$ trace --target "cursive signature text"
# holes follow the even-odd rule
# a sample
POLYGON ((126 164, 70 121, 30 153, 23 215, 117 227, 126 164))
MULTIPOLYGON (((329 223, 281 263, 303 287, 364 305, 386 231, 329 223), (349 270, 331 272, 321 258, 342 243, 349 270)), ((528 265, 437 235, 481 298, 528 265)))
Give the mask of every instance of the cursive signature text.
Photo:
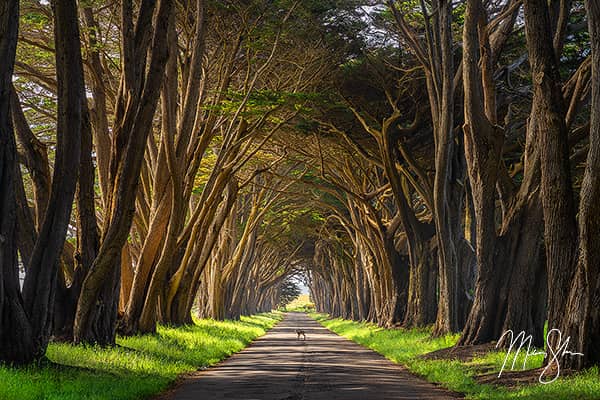
POLYGON ((548 331, 546 338, 546 351, 536 350, 532 345, 533 340, 532 335, 528 335, 523 331, 519 332, 516 336, 512 330, 508 330, 504 332, 498 341, 496 348, 507 340, 508 345, 507 352, 498 376, 500 378, 512 356, 512 363, 509 370, 514 370, 520 353, 524 353, 522 368, 525 371, 527 359, 532 356, 538 355, 542 355, 548 360, 538 379, 541 384, 548 384, 554 382, 560 375, 560 360, 564 355, 575 356, 583 356, 583 353, 574 352, 567 350, 570 339, 570 335, 563 340, 561 331, 555 328, 548 331))

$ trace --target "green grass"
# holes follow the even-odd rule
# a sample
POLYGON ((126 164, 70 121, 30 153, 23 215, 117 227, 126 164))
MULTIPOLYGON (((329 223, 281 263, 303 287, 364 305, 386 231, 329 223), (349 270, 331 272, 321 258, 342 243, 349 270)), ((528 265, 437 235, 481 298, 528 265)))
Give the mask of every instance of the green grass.
POLYGON ((294 312, 306 312, 304 313, 314 312, 315 308, 314 302, 312 303, 308 294, 301 294, 294 300, 285 306, 281 311, 294 312))
MULTIPOLYGON (((482 399, 489 400, 512 399, 547 400, 585 400, 600 399, 600 377, 597 367, 568 377, 562 377, 549 385, 537 384, 525 385, 511 389, 498 385, 479 384, 473 377, 485 370, 486 373, 498 372, 504 360, 505 352, 494 351, 468 362, 463 362, 456 360, 426 360, 418 357, 433 351, 453 346, 460 335, 449 335, 432 339, 429 329, 384 329, 374 324, 337 319, 330 319, 324 314, 309 314, 328 329, 366 347, 373 349, 392 361, 406 366, 409 370, 449 389, 466 394, 466 399, 482 399)), ((527 368, 536 368, 542 365, 543 356, 532 356, 527 361, 527 368)), ((523 355, 518 358, 516 365, 522 365, 523 355)))
POLYGON ((159 327, 157 334, 121 338, 117 339, 118 347, 106 348, 53 343, 49 346, 47 356, 52 363, 42 367, 12 368, 0 365, 0 399, 31 400, 68 400, 75 399, 98 400, 142 399, 150 397, 168 388, 180 374, 197 370, 214 364, 245 347, 253 340, 263 334, 282 318, 280 313, 268 313, 243 318, 239 321, 198 320, 194 326, 175 328, 159 327))

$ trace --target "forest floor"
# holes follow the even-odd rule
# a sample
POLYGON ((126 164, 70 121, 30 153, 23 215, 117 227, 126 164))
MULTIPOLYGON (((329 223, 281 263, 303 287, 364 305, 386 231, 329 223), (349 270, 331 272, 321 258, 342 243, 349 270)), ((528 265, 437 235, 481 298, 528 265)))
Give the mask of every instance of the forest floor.
MULTIPOLYGON (((523 350, 517 357, 514 371, 510 371, 513 361, 512 357, 507 360, 507 367, 499 378, 498 374, 506 358, 506 352, 497 350, 491 345, 462 348, 458 351, 453 348, 459 338, 457 334, 433 338, 430 329, 384 329, 374 324, 340 319, 331 319, 325 314, 310 314, 313 318, 332 331, 381 354, 390 360, 404 366, 410 371, 453 391, 463 393, 467 399, 498 400, 502 399, 537 400, 600 400, 600 376, 597 368, 577 373, 560 372, 560 377, 551 383, 543 384, 537 382, 542 370, 543 355, 536 355, 525 358, 523 350)), ((553 374, 549 373, 543 380, 553 379, 553 374)))
POLYGON ((47 359, 41 366, 31 366, 24 368, 14 368, 0 365, 0 400, 127 400, 148 399, 169 388, 184 374, 196 371, 214 364, 242 349, 277 323, 283 316, 279 313, 266 313, 243 318, 239 321, 217 321, 206 319, 196 320, 194 325, 174 328, 160 326, 156 334, 117 338, 117 346, 108 348, 57 343, 51 343, 48 348, 47 359))
POLYGON ((358 345, 324 328, 304 313, 287 313, 282 321, 265 335, 241 352, 236 354, 214 367, 191 375, 172 391, 160 398, 166 400, 217 399, 272 400, 350 400, 407 399, 450 400, 458 397, 408 372, 405 368, 391 362, 375 352, 358 345), (305 330, 306 340, 297 339, 296 329, 305 330))

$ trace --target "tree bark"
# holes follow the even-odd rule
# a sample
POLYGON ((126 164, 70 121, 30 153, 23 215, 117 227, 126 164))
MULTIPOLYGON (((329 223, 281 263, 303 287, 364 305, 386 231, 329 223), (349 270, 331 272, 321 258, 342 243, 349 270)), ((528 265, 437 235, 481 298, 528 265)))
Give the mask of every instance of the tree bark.
MULTIPOLYGON (((31 258, 21 296, 19 288, 13 233, 1 232, 7 239, 0 242, 7 243, 2 255, 3 289, 0 297, 2 304, 2 332, 0 342, 0 358, 5 361, 21 364, 31 362, 43 356, 49 339, 59 257, 63 247, 77 180, 77 173, 79 164, 82 117, 81 106, 84 96, 84 87, 76 1, 62 1, 53 4, 55 33, 58 94, 57 145, 54 174, 51 192, 44 218, 31 258)), ((0 21, 2 42, 0 46, 2 58, 8 61, 2 71, 1 104, 3 150, 8 158, 3 158, 1 178, 9 180, 3 181, 2 187, 8 188, 2 202, 3 218, 2 227, 14 227, 14 159, 15 147, 10 118, 9 100, 18 18, 18 1, 3 2, 0 21)))
POLYGON ((88 45, 88 62, 91 78, 89 82, 90 89, 93 97, 93 103, 89 106, 90 116, 90 122, 93 130, 98 176, 98 180, 102 196, 102 202, 105 208, 109 206, 107 203, 109 187, 110 137, 109 128, 107 102, 107 94, 104 80, 105 74, 105 70, 102 64, 101 55, 98 44, 98 37, 100 34, 100 29, 94 17, 92 9, 88 7, 84 7, 82 13, 86 28, 88 45))
POLYGON ((437 282, 437 258, 436 239, 433 237, 428 240, 416 244, 421 254, 415 260, 410 262, 410 269, 407 310, 403 325, 408 328, 415 327, 421 327, 429 325, 435 322, 437 311, 437 300, 436 296, 437 282))
MULTIPOLYGON (((479 268, 473 307, 458 345, 480 344, 497 340, 507 328, 517 332, 522 330, 532 335, 535 345, 543 345, 543 314, 545 294, 543 259, 541 252, 541 211, 538 205, 537 184, 539 177, 537 158, 537 151, 527 155, 524 182, 508 210, 503 213, 504 220, 498 234, 496 225, 495 204, 496 188, 503 165, 501 159, 504 134, 496 124, 495 85, 491 78, 494 58, 486 31, 487 19, 481 0, 469 0, 465 13, 463 65, 464 103, 465 121, 464 126, 465 146, 475 217, 475 231, 477 262, 479 268)), ((528 129, 526 152, 535 147, 537 135, 534 129, 528 129)))
POLYGON ((84 98, 82 106, 83 114, 81 133, 81 157, 79 171, 79 181, 76 199, 77 207, 77 250, 74 258, 76 263, 69 287, 59 288, 55 304, 54 335, 64 340, 73 341, 73 329, 77 302, 80 295, 83 282, 97 254, 99 243, 99 235, 96 215, 95 192, 95 174, 92 156, 93 149, 92 138, 92 132, 86 100, 84 98))
POLYGON ((576 352, 583 353, 582 357, 563 355, 560 361, 560 367, 580 369, 600 364, 600 284, 600 178, 598 174, 600 167, 600 6, 597 1, 587 0, 586 5, 592 55, 592 97, 590 119, 590 141, 583 181, 581 187, 578 218, 579 230, 579 251, 574 278, 561 323, 561 329, 564 337, 570 336, 576 352))
POLYGON ((20 292, 15 228, 16 222, 15 197, 16 159, 16 147, 11 116, 11 89, 16 48, 19 16, 19 0, 8 0, 0 3, 0 57, 3 61, 0 65, 0 186, 2 190, 0 194, 0 358, 3 362, 22 364, 30 362, 35 358, 38 352, 33 340, 33 333, 23 306, 20 292))
POLYGON ((22 177, 19 169, 17 167, 15 179, 15 190, 17 209, 17 224, 16 228, 17 232, 17 244, 20 256, 25 270, 27 270, 31 256, 32 251, 35 245, 37 238, 37 232, 33 216, 30 209, 26 195, 22 177))
MULTIPOLYGON (((113 134, 113 144, 111 162, 111 172, 113 191, 109 199, 110 208, 104 221, 102 242, 95 260, 83 284, 82 294, 79 298, 74 327, 74 342, 114 344, 118 303, 121 252, 131 226, 145 144, 152 127, 152 122, 158 99, 168 55, 166 43, 166 35, 173 4, 172 0, 161 0, 157 8, 156 25, 153 30, 152 43, 147 73, 144 68, 146 57, 144 50, 149 39, 150 29, 154 8, 142 1, 136 29, 139 33, 134 37, 140 41, 132 41, 128 30, 131 19, 125 17, 123 22, 126 33, 124 37, 124 58, 123 65, 125 78, 131 99, 124 110, 118 108, 117 113, 124 119, 113 134)), ((130 11, 130 3, 124 1, 124 16, 130 11)))
POLYGON ((539 132, 538 136, 540 152, 541 180, 541 195, 544 218, 544 234, 546 253, 546 262, 548 274, 548 329, 557 328, 564 313, 564 302, 568 295, 572 279, 577 235, 574 200, 571 184, 568 139, 568 132, 566 127, 564 102, 560 85, 561 81, 556 57, 554 52, 548 3, 542 0, 528 0, 524 2, 526 36, 533 83, 533 107, 537 114, 531 116, 535 123, 529 122, 539 132))
POLYGON ((81 55, 77 5, 75 1, 54 2, 56 57, 58 92, 57 146, 51 192, 43 222, 33 252, 23 288, 23 296, 27 312, 31 319, 35 339, 45 350, 51 331, 56 281, 60 254, 63 251, 67 228, 70 221, 71 211, 76 188, 80 163, 83 116, 82 105, 85 98, 84 93, 83 68, 81 55))
POLYGON ((11 92, 11 111, 17 139, 23 149, 24 155, 25 165, 30 174, 33 184, 35 228, 38 231, 41 227, 46 209, 48 205, 51 189, 51 176, 46 146, 37 138, 30 128, 23 111, 17 94, 13 86, 11 92))

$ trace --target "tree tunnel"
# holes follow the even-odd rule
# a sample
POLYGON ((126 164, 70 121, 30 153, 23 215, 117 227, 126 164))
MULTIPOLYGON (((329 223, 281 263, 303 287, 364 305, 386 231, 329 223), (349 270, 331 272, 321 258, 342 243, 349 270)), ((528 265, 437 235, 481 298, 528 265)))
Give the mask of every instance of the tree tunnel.
POLYGON ((483 0, 447 1, 226 1, 181 0, 97 2, 3 0, 0 14, 0 360, 24 365, 43 358, 50 339, 112 346, 119 335, 156 332, 158 323, 176 326, 193 323, 193 315, 225 320, 272 309, 287 301, 293 279, 305 280, 317 310, 337 317, 369 321, 385 327, 428 327, 434 335, 462 332, 459 347, 496 341, 506 329, 529 332, 538 346, 543 343, 544 323, 568 333, 585 357, 568 366, 580 369, 600 362, 600 239, 600 167, 600 8, 597 1, 483 0))

